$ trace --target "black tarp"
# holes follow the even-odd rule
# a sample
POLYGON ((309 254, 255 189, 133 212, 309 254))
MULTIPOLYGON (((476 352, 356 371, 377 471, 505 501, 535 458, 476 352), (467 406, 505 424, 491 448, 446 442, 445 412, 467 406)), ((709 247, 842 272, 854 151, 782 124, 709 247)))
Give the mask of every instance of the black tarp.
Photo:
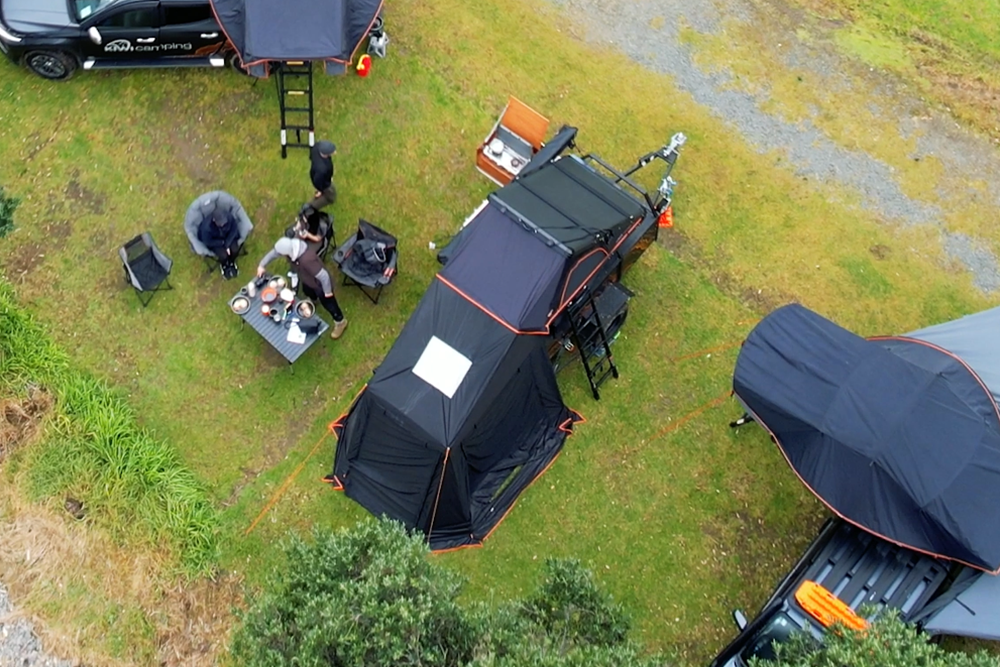
POLYGON ((778 309, 756 326, 743 345, 734 372, 734 392, 753 417, 771 433, 786 459, 805 484, 838 515, 890 541, 996 573, 1000 565, 1000 447, 1000 413, 989 391, 970 367, 945 349, 907 337, 865 340, 797 304, 778 309))
POLYGON ((333 66, 332 71, 342 71, 344 66, 352 60, 355 52, 367 35, 382 8, 382 0, 211 0, 212 7, 223 30, 239 55, 244 66, 257 75, 267 74, 263 65, 269 61, 307 60, 324 61, 333 66))
POLYGON ((337 430, 338 439, 334 472, 345 493, 376 515, 386 515, 426 534, 433 550, 480 543, 508 511, 520 493, 550 464, 561 449, 572 422, 572 412, 564 405, 541 336, 517 334, 443 282, 435 278, 390 351, 337 430), (448 366, 452 374, 436 385, 426 378, 448 366), (448 353, 425 365, 429 349, 435 345, 448 353), (457 385, 453 372, 469 362, 457 385))

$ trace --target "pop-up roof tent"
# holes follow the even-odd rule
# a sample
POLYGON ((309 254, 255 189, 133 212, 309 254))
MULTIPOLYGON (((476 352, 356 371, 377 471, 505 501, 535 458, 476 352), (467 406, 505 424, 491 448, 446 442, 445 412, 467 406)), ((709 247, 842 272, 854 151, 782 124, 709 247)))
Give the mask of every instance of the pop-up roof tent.
POLYGON ((644 217, 646 209, 571 156, 536 170, 490 196, 456 240, 446 266, 440 271, 385 359, 346 415, 335 427, 338 437, 334 476, 345 492, 376 515, 385 514, 425 533, 433 550, 481 543, 514 502, 517 496, 558 455, 575 416, 563 403, 546 350, 549 326, 571 299, 608 264, 615 248, 644 217))
POLYGON ((324 62, 328 73, 340 74, 345 72, 355 53, 375 23, 382 8, 382 0, 211 0, 212 7, 223 30, 237 52, 245 69, 255 76, 267 76, 267 63, 298 60, 324 62))
POLYGON ((890 541, 995 574, 1000 568, 1000 347, 1000 308, 901 336, 863 339, 797 304, 776 310, 757 325, 745 341, 734 371, 734 392, 750 415, 768 430, 801 481, 838 515, 890 541))
MULTIPOLYGON (((315 131, 313 81, 313 62, 322 62, 328 74, 344 74, 364 41, 369 37, 368 52, 383 56, 388 39, 383 30, 381 20, 382 0, 209 0, 216 18, 238 58, 242 69, 256 77, 266 77, 274 70, 280 110, 280 134, 282 158, 286 158, 288 148, 312 148, 315 144, 315 131)), ((370 69, 370 55, 359 58, 358 71, 367 73, 370 69)))

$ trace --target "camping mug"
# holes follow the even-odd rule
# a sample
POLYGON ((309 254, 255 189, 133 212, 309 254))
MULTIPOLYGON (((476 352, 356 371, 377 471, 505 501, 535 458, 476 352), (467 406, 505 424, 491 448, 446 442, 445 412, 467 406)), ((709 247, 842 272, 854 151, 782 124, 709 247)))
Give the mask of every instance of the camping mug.
POLYGON ((277 308, 272 307, 269 311, 268 316, 276 322, 280 322, 281 318, 280 314, 277 308))

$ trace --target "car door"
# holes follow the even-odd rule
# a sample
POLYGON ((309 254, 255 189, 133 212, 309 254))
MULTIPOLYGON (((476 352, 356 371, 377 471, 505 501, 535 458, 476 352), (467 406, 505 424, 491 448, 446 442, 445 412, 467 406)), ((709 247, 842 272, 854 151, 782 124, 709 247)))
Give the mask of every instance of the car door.
POLYGON ((224 46, 226 39, 219 26, 208 2, 204 0, 161 0, 160 5, 161 20, 160 25, 160 43, 164 55, 176 57, 202 57, 210 55, 218 51, 224 46))
POLYGON ((157 57, 159 49, 159 11, 157 2, 149 1, 138 1, 112 5, 109 9, 97 13, 83 24, 87 34, 85 38, 85 52, 88 57, 98 60, 122 61, 151 59, 157 57))

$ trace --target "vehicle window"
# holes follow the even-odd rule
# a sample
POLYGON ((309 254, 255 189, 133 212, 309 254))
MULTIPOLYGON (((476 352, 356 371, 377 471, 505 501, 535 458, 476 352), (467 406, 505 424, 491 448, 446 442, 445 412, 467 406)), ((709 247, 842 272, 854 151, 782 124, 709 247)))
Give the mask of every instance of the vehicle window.
POLYGON ((192 5, 163 6, 164 14, 164 25, 171 26, 198 23, 208 21, 214 21, 214 17, 210 8, 207 4, 192 5))
POLYGON ((745 661, 753 657, 770 660, 774 660, 775 656, 773 647, 774 643, 784 643, 794 631, 800 629, 785 613, 778 613, 752 640, 747 647, 741 654, 745 661))
POLYGON ((108 18, 98 24, 102 27, 135 28, 152 28, 157 26, 158 20, 157 13, 155 8, 146 9, 132 10, 119 12, 108 18))
POLYGON ((119 0, 73 0, 72 4, 76 12, 77 19, 80 20, 87 18, 99 10, 103 9, 117 2, 119 0))

